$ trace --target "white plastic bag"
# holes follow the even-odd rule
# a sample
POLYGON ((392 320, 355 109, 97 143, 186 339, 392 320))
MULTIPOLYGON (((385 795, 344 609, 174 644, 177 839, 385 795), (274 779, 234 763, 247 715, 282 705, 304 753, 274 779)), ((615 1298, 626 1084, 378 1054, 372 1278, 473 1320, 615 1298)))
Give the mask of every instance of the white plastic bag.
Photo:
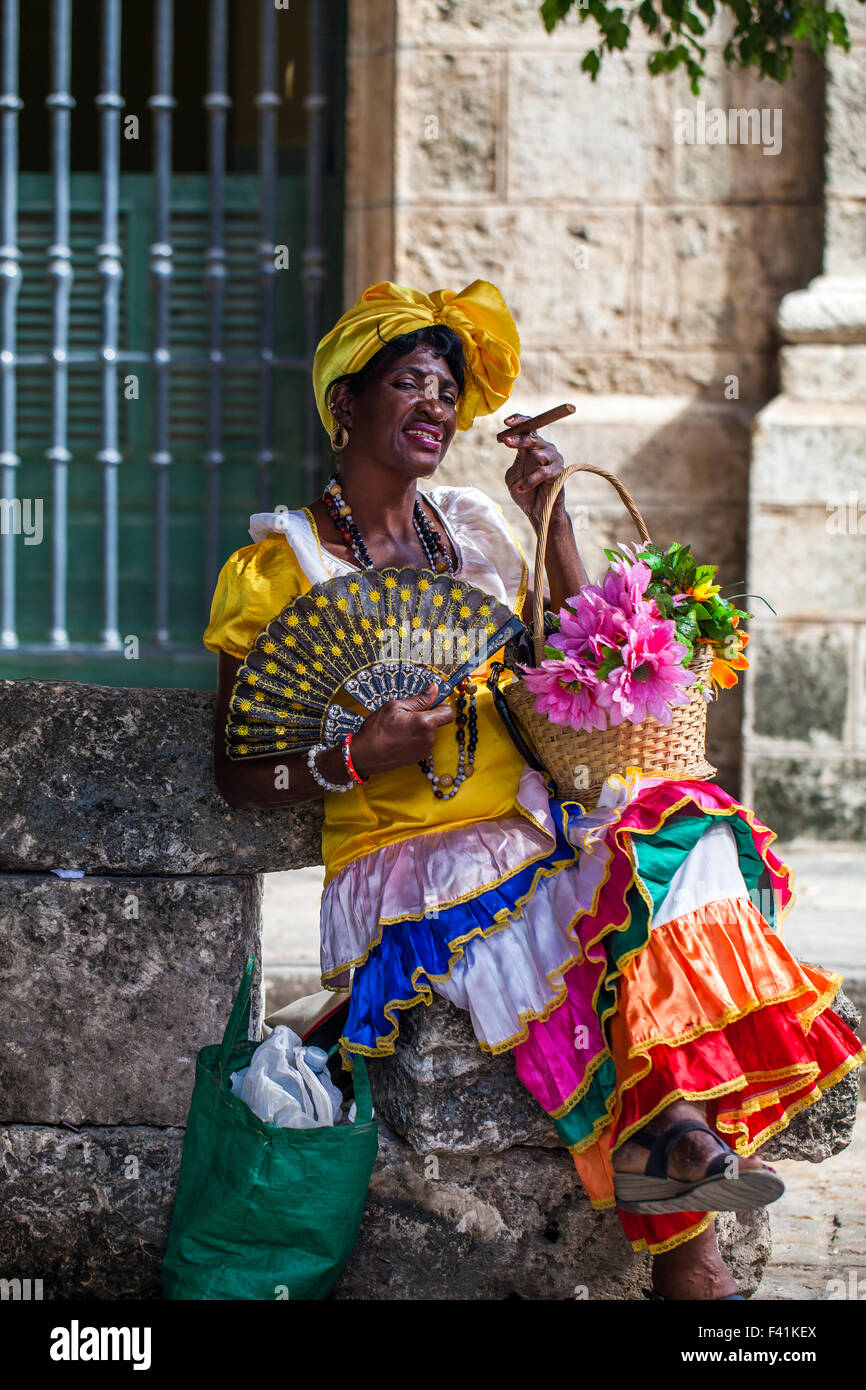
POLYGON ((289 1028, 279 1025, 254 1052, 249 1066, 231 1075, 231 1088, 260 1119, 278 1126, 305 1129, 340 1123, 342 1094, 331 1081, 326 1068, 318 1073, 310 1065, 300 1038, 289 1028))

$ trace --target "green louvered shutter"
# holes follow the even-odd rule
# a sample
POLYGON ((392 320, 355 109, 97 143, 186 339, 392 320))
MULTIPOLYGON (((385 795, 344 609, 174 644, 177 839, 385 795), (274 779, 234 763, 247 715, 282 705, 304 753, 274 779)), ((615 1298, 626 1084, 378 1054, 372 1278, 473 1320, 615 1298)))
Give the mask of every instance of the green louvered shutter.
MULTIPOLYGON (((122 685, 177 685, 213 688, 214 658, 200 645, 211 599, 205 568, 208 307, 204 279, 208 238, 208 181, 205 175, 180 175, 172 184, 172 354, 196 356, 194 365, 175 364, 171 373, 170 566, 169 597, 170 635, 179 652, 137 661, 82 655, 3 654, 2 675, 56 675, 62 667, 73 678, 122 685)), ((100 238, 98 177, 82 173, 71 178, 73 271, 69 354, 86 354, 87 362, 70 366, 68 444, 73 456, 69 471, 68 626, 71 641, 98 642, 101 628, 102 469, 96 457, 100 447, 101 383, 99 364, 101 293, 96 252, 100 238)), ((248 517, 259 506, 257 468, 259 389, 255 359, 259 350, 258 184, 255 175, 233 175, 226 180, 226 243, 228 266, 224 355, 243 354, 251 363, 244 371, 226 363, 222 389, 220 558, 248 542, 248 517)), ((119 418, 120 633, 137 635, 144 650, 150 642, 153 624, 153 499, 151 373, 146 363, 118 368, 119 418), (138 399, 127 399, 124 378, 138 377, 138 399)), ((45 642, 50 620, 51 468, 44 455, 51 442, 51 396, 49 371, 21 366, 18 381, 19 497, 43 498, 45 534, 41 546, 17 546, 18 633, 22 642, 45 642)), ((51 299, 46 250, 51 241, 50 179, 42 174, 20 177, 20 235, 23 275, 18 307, 19 353, 45 352, 51 345, 51 299)), ((150 302, 151 178, 145 175, 123 175, 120 184, 120 235, 123 263, 119 340, 121 351, 148 352, 151 343, 150 302)), ((289 248, 290 273, 276 275, 275 354, 301 356, 304 314, 298 265, 304 240, 302 177, 285 175, 278 179, 278 239, 289 248)), ((297 371, 274 372, 273 485, 269 506, 305 502, 301 457, 305 382, 297 371)), ((342 192, 336 179, 326 182, 329 266, 339 265, 342 192)), ((339 277, 332 275, 325 315, 339 314, 339 277)))

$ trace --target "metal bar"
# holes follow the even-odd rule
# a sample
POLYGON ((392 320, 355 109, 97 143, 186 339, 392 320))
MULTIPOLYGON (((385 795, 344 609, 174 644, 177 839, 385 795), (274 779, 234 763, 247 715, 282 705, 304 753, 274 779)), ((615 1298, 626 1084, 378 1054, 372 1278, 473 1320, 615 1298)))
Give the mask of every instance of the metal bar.
MULTIPOLYGON (((222 352, 221 359, 223 368, 229 367, 238 370, 260 371, 261 355, 241 352, 222 352)), ((210 355, 200 352, 184 352, 172 351, 173 366, 208 368, 211 360, 210 355)), ((128 350, 118 350, 113 357, 116 365, 149 365, 153 360, 152 352, 128 350)), ((16 355, 15 361, 19 366, 51 368, 54 364, 51 352, 30 352, 16 355)), ((306 372, 309 368, 307 357, 299 357, 275 355, 270 360, 271 368, 306 372)), ((102 363, 101 354, 97 352, 70 349, 67 354, 67 366, 93 366, 102 363)))
POLYGON ((261 370, 259 400, 259 433, 257 455, 259 509, 266 510, 271 503, 273 455, 273 387, 272 368, 274 325, 276 178, 276 145, 279 98, 276 89, 277 29, 277 10, 272 0, 260 0, 260 90, 254 99, 259 111, 259 192, 260 214, 259 265, 260 293, 260 354, 261 370))
POLYGON ((328 101, 325 89, 326 0, 313 0, 309 10, 309 85, 304 107, 308 114, 306 152, 306 244, 302 259, 301 277, 305 304, 305 345, 308 362, 308 373, 304 398, 304 479, 308 496, 318 494, 322 483, 321 423, 313 394, 311 378, 313 358, 321 333, 321 309, 326 271, 326 259, 323 241, 323 218, 326 116, 328 101))
POLYGON ((169 642, 168 613, 169 558, 168 551, 169 491, 169 470, 173 461, 170 445, 170 377, 171 367, 170 328, 171 278, 173 273, 171 235, 171 174, 172 113, 176 103, 172 95, 173 41, 173 0, 157 0, 153 82, 154 92, 147 102, 153 113, 153 185, 154 189, 153 242, 150 248, 150 268, 153 284, 153 450, 149 458, 154 471, 154 639, 158 648, 169 642))
POLYGON ((120 113, 124 103, 119 91, 120 75, 121 0, 102 0, 102 90, 94 100, 100 111, 101 241, 96 249, 101 290, 102 367, 101 374, 102 417, 101 447, 96 456, 103 469, 103 624, 101 640, 105 647, 118 650, 121 645, 118 625, 118 469, 122 460, 118 445, 118 413, 116 367, 119 327, 119 298, 123 272, 118 219, 119 189, 120 113))
MULTIPOLYGON (((145 660, 148 656, 161 657, 166 655, 197 658, 207 660, 201 644, 191 644, 175 643, 168 647, 142 643, 139 648, 139 660, 145 660)), ((90 656, 117 660, 119 655, 117 650, 93 643, 70 641, 63 654, 82 654, 90 656)), ((56 655, 57 649, 54 643, 33 641, 20 643, 17 652, 23 655, 56 655)))
POLYGON ((70 129, 71 111, 75 105, 69 89, 71 44, 72 0, 54 0, 52 15, 52 90, 44 101, 51 113, 52 141, 53 244, 48 248, 48 275, 53 286, 52 301, 53 348, 51 356, 52 440, 45 456, 51 463, 53 507, 51 588, 51 644, 57 650, 68 648, 67 611, 68 472, 71 456, 68 446, 68 358, 71 290, 73 278, 72 253, 70 242, 70 129))
POLYGON ((213 593, 220 563, 219 540, 221 492, 221 468, 224 461, 221 433, 222 415, 221 406, 224 360, 223 347, 228 266, 225 248, 225 192, 227 116, 231 103, 227 90, 227 55, 228 23, 227 0, 211 0, 209 47, 209 91, 204 98, 208 126, 209 200, 209 245, 206 255, 205 278, 208 307, 208 409, 206 450, 204 456, 206 478, 205 597, 213 593))
MULTIPOLYGON (((2 92, 0 96, 0 252, 0 276, 2 280, 2 350, 0 354, 0 475, 3 499, 10 501, 17 497, 20 458, 16 450, 16 348, 17 344, 16 305, 21 279, 21 254, 17 243, 18 229, 17 177, 18 173, 18 118, 23 104, 18 93, 19 0, 4 0, 2 15, 2 92)), ((2 614, 0 618, 0 648, 13 649, 19 646, 16 629, 15 538, 13 526, 7 527, 5 509, 0 537, 0 573, 2 577, 2 614)))

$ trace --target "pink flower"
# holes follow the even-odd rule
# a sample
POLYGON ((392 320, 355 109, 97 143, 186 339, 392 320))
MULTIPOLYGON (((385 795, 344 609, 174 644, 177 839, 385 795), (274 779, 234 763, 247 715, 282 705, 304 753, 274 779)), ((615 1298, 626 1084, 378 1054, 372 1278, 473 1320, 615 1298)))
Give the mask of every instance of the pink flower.
POLYGON ((548 659, 538 668, 519 666, 528 688, 536 694, 535 708, 538 713, 546 714, 552 723, 569 726, 578 731, 591 728, 603 730, 607 727, 606 716, 597 703, 600 681, 586 664, 567 656, 564 660, 548 659))
POLYGON ((619 610, 627 617, 633 616, 645 602, 643 597, 651 578, 651 571, 647 565, 633 558, 623 558, 612 563, 599 585, 584 586, 579 597, 592 595, 603 600, 613 608, 619 610))
POLYGON ((559 638, 553 642, 568 655, 598 664, 608 647, 618 647, 623 639, 625 626, 622 613, 594 594, 587 594, 585 589, 581 594, 568 601, 574 611, 565 607, 561 610, 559 638))
POLYGON ((673 706, 688 703, 687 689, 697 677, 680 664, 687 649, 675 639, 675 624, 671 621, 660 622, 646 614, 638 614, 630 627, 622 648, 623 664, 610 672, 598 695, 599 704, 607 710, 611 726, 627 720, 638 725, 651 715, 662 724, 670 724, 673 706))

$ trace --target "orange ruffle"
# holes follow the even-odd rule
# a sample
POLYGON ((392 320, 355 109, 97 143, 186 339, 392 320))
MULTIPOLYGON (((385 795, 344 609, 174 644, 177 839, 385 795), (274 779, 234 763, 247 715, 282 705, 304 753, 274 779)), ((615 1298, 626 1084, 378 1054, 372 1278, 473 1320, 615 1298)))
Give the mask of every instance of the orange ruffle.
POLYGON ((769 1004, 786 1001, 797 1014, 806 1033, 816 1015, 829 1005, 842 982, 841 976, 795 961, 777 933, 768 925, 750 898, 713 902, 653 930, 646 946, 626 964, 619 980, 618 1008, 610 1026, 610 1047, 617 1064, 618 1089, 625 1089, 648 1068, 647 1051, 660 1043, 681 1044, 769 1004))
MULTIPOLYGON (((749 899, 714 902, 654 929, 646 946, 626 964, 618 981, 618 1008, 607 1025, 618 1084, 611 1124, 595 1144, 572 1158, 594 1208, 614 1207, 612 1151, 679 1096, 707 1104, 707 1119, 740 1154, 750 1153, 865 1058, 858 1039, 829 1009, 842 977, 795 960, 749 899)), ((712 1218, 705 1213, 678 1213, 665 1218, 619 1214, 633 1247, 658 1253, 696 1235, 712 1218)))

